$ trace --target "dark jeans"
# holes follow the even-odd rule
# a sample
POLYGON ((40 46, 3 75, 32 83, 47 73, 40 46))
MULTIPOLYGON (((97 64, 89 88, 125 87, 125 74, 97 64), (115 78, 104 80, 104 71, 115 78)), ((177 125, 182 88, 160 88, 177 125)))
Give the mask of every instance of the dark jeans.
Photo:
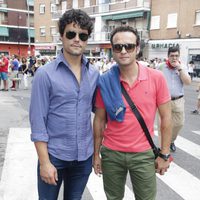
POLYGON ((63 180, 64 182, 64 189, 63 200, 80 200, 84 191, 86 185, 90 174, 92 170, 92 156, 90 157, 85 161, 63 161, 56 158, 49 154, 51 163, 57 168, 58 176, 58 181, 56 186, 48 184, 41 180, 39 169, 39 163, 38 166, 38 186, 39 200, 57 200, 59 192, 60 187, 62 183, 63 180))

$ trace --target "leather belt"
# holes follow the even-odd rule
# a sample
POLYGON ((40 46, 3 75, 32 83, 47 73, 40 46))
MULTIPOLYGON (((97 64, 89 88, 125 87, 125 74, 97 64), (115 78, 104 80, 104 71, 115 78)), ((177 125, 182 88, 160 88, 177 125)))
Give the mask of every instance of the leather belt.
POLYGON ((181 95, 176 97, 171 97, 172 102, 173 101, 181 98, 185 95, 181 95))

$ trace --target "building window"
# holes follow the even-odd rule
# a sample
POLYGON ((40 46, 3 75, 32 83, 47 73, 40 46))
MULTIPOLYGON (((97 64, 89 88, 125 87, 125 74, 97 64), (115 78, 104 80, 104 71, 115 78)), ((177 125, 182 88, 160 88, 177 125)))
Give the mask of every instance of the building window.
POLYGON ((56 27, 52 27, 54 26, 50 27, 50 31, 52 36, 57 34, 57 30, 56 27))
POLYGON ((46 32, 45 27, 40 27, 40 36, 45 36, 46 34, 46 32))
POLYGON ((45 12, 45 4, 40 4, 40 14, 44 14, 45 12))
POLYGON ((160 16, 152 16, 151 19, 151 29, 150 27, 151 30, 160 29, 160 16))
POLYGON ((198 10, 197 12, 196 10, 195 19, 195 25, 200 25, 200 10, 198 10))
POLYGON ((99 6, 101 4, 106 4, 110 3, 109 0, 99 0, 98 2, 99 6))
POLYGON ((62 11, 62 14, 66 11, 67 7, 67 1, 62 2, 64 1, 62 1, 61 7, 62 11))
POLYGON ((78 0, 73 0, 73 6, 72 7, 76 9, 78 8, 78 0))
POLYGON ((51 4, 51 13, 58 11, 57 10, 57 6, 55 4, 51 4))
POLYGON ((177 13, 171 13, 173 14, 168 14, 167 28, 176 28, 177 26, 177 13))
POLYGON ((90 5, 90 0, 84 0, 84 7, 89 7, 90 5))

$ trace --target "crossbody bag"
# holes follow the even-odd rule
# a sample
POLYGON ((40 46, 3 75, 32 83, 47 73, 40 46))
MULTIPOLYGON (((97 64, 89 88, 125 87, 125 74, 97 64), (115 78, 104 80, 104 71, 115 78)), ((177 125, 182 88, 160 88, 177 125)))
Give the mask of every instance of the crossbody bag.
MULTIPOLYGON (((132 110, 132 111, 135 115, 140 124, 140 125, 142 128, 152 149, 155 156, 155 160, 158 156, 160 151, 160 148, 157 147, 154 143, 148 129, 144 120, 142 116, 132 100, 125 89, 122 83, 121 84, 121 89, 122 93, 126 100, 132 110)), ((171 155, 170 157, 170 161, 174 160, 173 159, 171 155)))

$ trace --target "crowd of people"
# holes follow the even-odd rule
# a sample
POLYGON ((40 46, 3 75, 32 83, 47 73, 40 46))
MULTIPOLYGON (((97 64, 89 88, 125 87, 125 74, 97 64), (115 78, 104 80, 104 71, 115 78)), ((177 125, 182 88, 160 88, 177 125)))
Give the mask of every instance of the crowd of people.
POLYGON ((9 56, 5 56, 3 52, 0 56, 0 90, 3 91, 7 91, 12 90, 10 91, 15 91, 17 90, 22 79, 23 79, 23 89, 28 89, 28 77, 33 76, 35 76, 34 75, 38 68, 46 64, 55 58, 53 57, 39 57, 31 56, 27 58, 25 57, 20 57, 16 55, 9 56))

